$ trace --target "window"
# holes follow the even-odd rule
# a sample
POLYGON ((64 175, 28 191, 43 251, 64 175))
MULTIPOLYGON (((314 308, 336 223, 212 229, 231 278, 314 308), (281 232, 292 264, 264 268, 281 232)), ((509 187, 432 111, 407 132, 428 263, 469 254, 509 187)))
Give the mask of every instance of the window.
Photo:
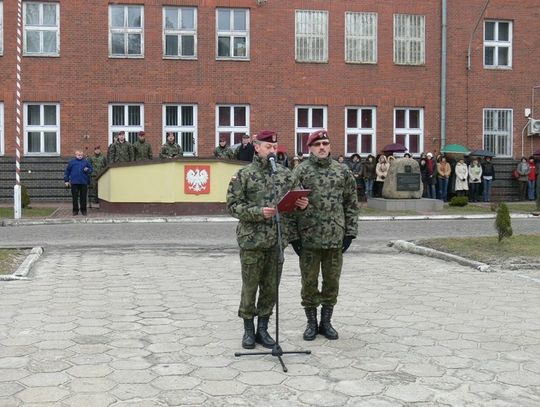
POLYGON ((244 134, 249 134, 249 106, 245 105, 218 105, 216 109, 216 136, 215 145, 221 136, 227 137, 228 145, 232 145, 240 143, 244 134))
POLYGON ((60 40, 59 23, 59 3, 23 2, 24 28, 24 54, 34 56, 59 56, 59 44, 60 40))
POLYGON ((192 7, 163 7, 164 49, 164 56, 168 58, 196 58, 197 18, 197 9, 192 7))
POLYGON ((4 104, 0 102, 0 155, 4 155, 4 104))
POLYGON ((137 139, 138 132, 144 130, 144 106, 141 104, 109 104, 109 143, 111 143, 113 139, 120 131, 124 131, 126 134, 126 138, 130 143, 134 143, 137 139))
POLYGON ((316 106, 312 107, 308 106, 297 106, 295 113, 295 127, 296 141, 295 147, 298 155, 305 155, 309 153, 309 149, 307 145, 307 141, 309 134, 317 130, 326 129, 327 127, 327 108, 322 106, 316 106))
POLYGON ((347 12, 345 15, 345 58, 346 62, 355 63, 371 63, 373 64, 377 62, 377 13, 365 13, 347 12))
POLYGON ((142 57, 144 46, 144 11, 143 6, 133 5, 128 6, 122 5, 109 5, 109 55, 113 57, 142 57))
POLYGON ((3 55, 3 3, 4 2, 0 1, 0 55, 3 55))
POLYGON ((425 16, 416 15, 394 14, 394 63, 402 65, 421 65, 425 63, 425 16))
POLYGON ((375 136, 376 132, 375 126, 376 122, 376 108, 364 107, 359 108, 355 107, 351 107, 346 109, 345 113, 346 131, 346 154, 349 155, 356 153, 365 156, 369 154, 376 154, 375 136))
POLYGON ((249 9, 235 9, 219 8, 216 10, 217 30, 217 59, 249 59, 249 9))
POLYGON ((32 155, 44 154, 45 155, 54 155, 59 154, 60 128, 59 120, 60 116, 59 108, 59 104, 47 104, 29 103, 24 105, 24 118, 25 154, 32 155))
POLYGON ((512 120, 512 110, 508 109, 483 109, 484 119, 483 139, 484 149, 494 152, 499 157, 512 157, 512 131, 513 125, 512 120))
POLYGON ((487 68, 512 68, 512 23, 507 21, 485 21, 484 40, 484 66, 487 68))
POLYGON ((413 108, 398 108, 394 110, 394 141, 405 146, 410 154, 420 154, 423 150, 423 109, 413 108))
POLYGON ((295 16, 295 40, 296 38, 295 51, 296 61, 301 62, 328 62, 328 11, 297 10, 295 16))
POLYGON ((163 133, 162 142, 166 143, 166 133, 171 132, 175 135, 175 140, 182 148, 185 156, 195 156, 197 152, 197 105, 163 105, 163 133))

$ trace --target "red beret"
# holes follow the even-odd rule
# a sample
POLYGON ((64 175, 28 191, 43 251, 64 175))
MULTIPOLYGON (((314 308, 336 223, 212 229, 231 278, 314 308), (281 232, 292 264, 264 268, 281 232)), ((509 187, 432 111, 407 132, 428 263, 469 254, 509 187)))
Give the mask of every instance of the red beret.
POLYGON ((257 133, 256 141, 260 141, 265 142, 276 143, 277 141, 277 134, 275 131, 271 130, 262 130, 257 133))
POLYGON ((138 135, 140 136, 144 136, 145 134, 145 132, 143 131, 139 131, 138 135))
POLYGON ((98 145, 94 147, 95 150, 100 149, 100 145, 98 145))
POLYGON ((219 139, 220 143, 222 141, 227 141, 227 138, 224 136, 220 136, 219 139))
POLYGON ((325 130, 317 130, 309 135, 307 142, 307 146, 311 146, 315 141, 322 140, 329 140, 327 131, 325 130))

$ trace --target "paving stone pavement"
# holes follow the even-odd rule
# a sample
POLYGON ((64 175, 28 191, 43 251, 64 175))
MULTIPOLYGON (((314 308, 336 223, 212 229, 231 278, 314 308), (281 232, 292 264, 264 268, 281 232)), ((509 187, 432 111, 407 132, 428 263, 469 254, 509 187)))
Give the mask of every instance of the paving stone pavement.
POLYGON ((481 273, 460 265, 387 250, 348 254, 345 259, 340 296, 333 317, 341 338, 334 342, 319 337, 311 343, 301 340, 305 322, 299 299, 299 273, 295 256, 288 248, 281 288, 280 340, 284 350, 311 349, 312 355, 283 355, 289 371, 284 374, 277 358, 270 356, 233 356, 240 348, 242 321, 236 316, 240 289, 238 253, 134 248, 129 252, 114 250, 47 251, 34 268, 30 281, 0 282, 0 406, 148 407, 153 406, 252 406, 540 406, 540 282, 509 273, 481 273))

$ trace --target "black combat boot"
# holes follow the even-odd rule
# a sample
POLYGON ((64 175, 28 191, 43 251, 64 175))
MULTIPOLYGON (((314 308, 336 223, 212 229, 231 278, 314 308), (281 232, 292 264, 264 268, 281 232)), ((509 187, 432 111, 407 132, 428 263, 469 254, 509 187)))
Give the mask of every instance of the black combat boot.
POLYGON ((334 340, 338 339, 338 333, 333 327, 331 323, 331 319, 333 311, 333 306, 323 305, 321 311, 321 319, 319 327, 319 333, 323 335, 330 340, 334 340))
POLYGON ((269 317, 265 317, 259 316, 257 324, 257 330, 255 338, 255 341, 263 346, 263 347, 271 349, 276 345, 274 340, 267 331, 268 327, 269 317))
POLYGON ((317 319, 317 308, 305 308, 305 312, 307 319, 307 325, 303 335, 303 339, 307 341, 311 341, 315 339, 318 332, 317 319))
POLYGON ((255 348, 255 331, 253 318, 249 319, 244 319, 244 334, 242 340, 242 347, 246 349, 251 349, 255 348))

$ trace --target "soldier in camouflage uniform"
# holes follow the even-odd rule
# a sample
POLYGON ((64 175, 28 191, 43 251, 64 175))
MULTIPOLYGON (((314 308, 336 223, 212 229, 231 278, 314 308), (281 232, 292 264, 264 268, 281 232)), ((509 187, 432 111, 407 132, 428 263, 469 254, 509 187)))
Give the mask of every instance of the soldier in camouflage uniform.
POLYGON ((129 162, 134 161, 134 152, 133 147, 125 138, 125 132, 121 131, 118 136, 116 143, 112 144, 110 154, 110 163, 123 162, 129 162))
MULTIPOLYGON (((238 314, 244 321, 244 333, 242 341, 242 348, 251 349, 258 343, 267 348, 274 348, 275 342, 268 332, 268 322, 276 300, 275 293, 281 274, 282 262, 279 258, 279 248, 277 244, 277 226, 275 220, 275 205, 277 201, 273 189, 271 170, 268 160, 269 154, 275 154, 277 147, 277 134, 269 130, 258 132, 258 139, 254 145, 258 154, 251 163, 238 171, 231 179, 227 194, 227 208, 231 215, 240 220, 236 231, 240 254, 242 274, 242 292, 238 314), (253 319, 258 314, 257 329, 256 334, 253 319), (255 303, 258 290, 258 301, 255 303)), ((277 171, 275 177, 278 199, 295 186, 291 171, 277 163, 277 171)), ((281 219, 283 246, 287 245, 288 241, 297 239, 294 214, 283 214, 281 219)), ((308 204, 307 198, 296 200, 296 206, 303 210, 308 204)))
POLYGON ((92 203, 99 203, 98 196, 98 186, 97 179, 99 175, 103 172, 107 165, 107 160, 105 156, 101 152, 100 146, 99 145, 94 148, 94 155, 88 158, 88 160, 93 167, 93 171, 90 175, 90 182, 89 197, 90 209, 92 203))
POLYGON ((183 151, 181 146, 175 142, 175 137, 174 133, 170 132, 166 135, 167 141, 161 148, 160 155, 159 155, 161 159, 168 159, 178 157, 183 157, 183 151))
POLYGON ((150 143, 147 142, 145 138, 145 132, 141 130, 138 134, 138 140, 133 144, 135 161, 145 161, 153 159, 152 149, 150 143))
POLYGON ((214 155, 216 158, 225 159, 233 159, 234 157, 234 152, 227 145, 227 138, 224 136, 220 136, 219 143, 217 147, 216 147, 214 151, 214 155))
POLYGON ((358 208, 355 179, 348 169, 330 157, 330 142, 326 131, 322 130, 311 133, 307 143, 310 149, 310 157, 294 168, 293 173, 303 187, 311 190, 309 207, 298 216, 298 232, 301 240, 290 242, 299 255, 302 281, 301 297, 307 320, 307 326, 303 336, 305 340, 314 340, 318 332, 329 339, 338 339, 338 334, 331 324, 333 308, 337 300, 343 255, 357 234, 358 208), (322 305, 320 326, 317 325, 317 308, 322 305), (322 275, 322 290, 318 290, 318 280, 320 270, 322 275))

